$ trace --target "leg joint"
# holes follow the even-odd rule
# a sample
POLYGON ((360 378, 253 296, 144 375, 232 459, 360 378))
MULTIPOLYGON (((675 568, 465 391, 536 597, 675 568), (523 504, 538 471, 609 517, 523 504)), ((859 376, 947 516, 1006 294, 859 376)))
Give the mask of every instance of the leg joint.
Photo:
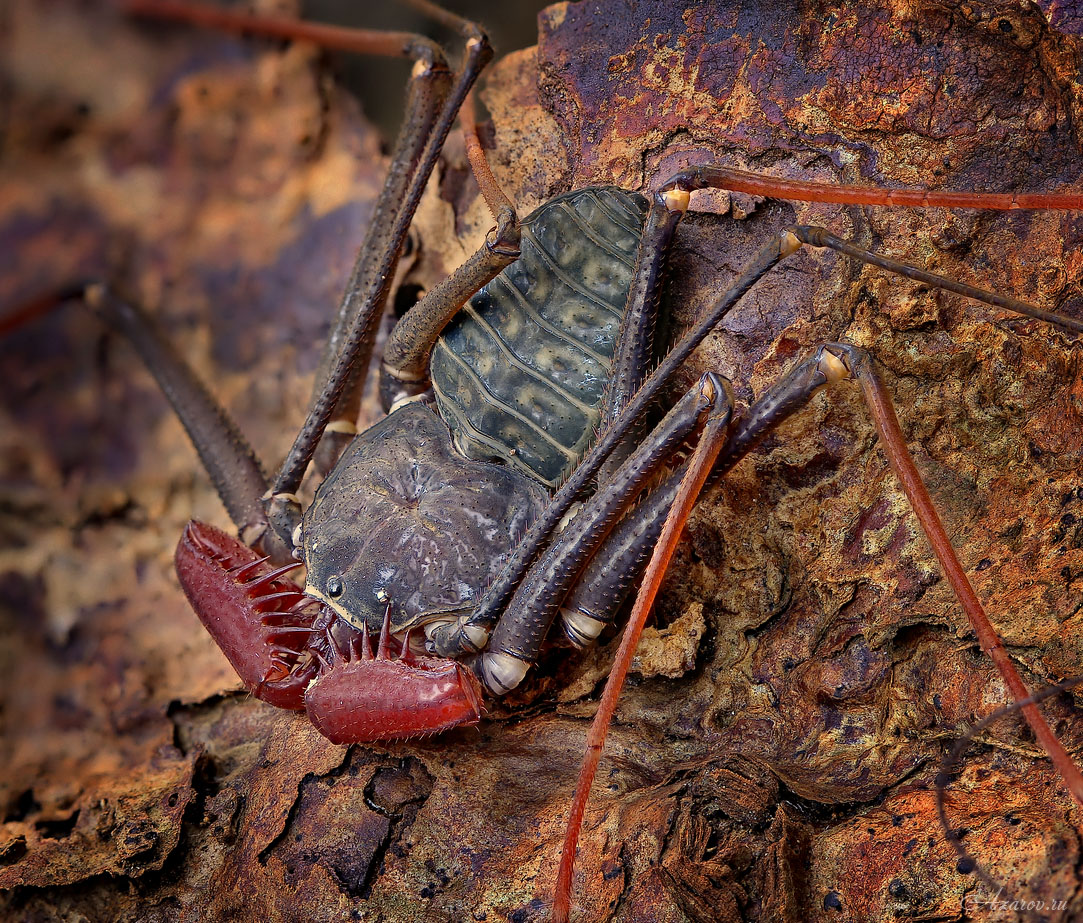
POLYGON ((508 206, 501 209, 497 217, 497 226, 489 232, 486 238, 486 248, 496 256, 509 258, 514 260, 519 258, 521 234, 518 219, 515 211, 512 207, 508 206))
POLYGON ((865 349, 851 344, 829 343, 821 346, 816 355, 816 363, 819 370, 824 376, 827 384, 836 384, 841 381, 861 377, 871 361, 869 354, 865 349))

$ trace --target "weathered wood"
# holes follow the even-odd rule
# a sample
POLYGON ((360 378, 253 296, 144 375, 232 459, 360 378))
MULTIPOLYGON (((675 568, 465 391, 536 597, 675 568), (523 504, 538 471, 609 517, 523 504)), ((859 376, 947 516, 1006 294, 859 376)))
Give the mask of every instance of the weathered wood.
MULTIPOLYGON (((345 749, 325 743, 303 719, 250 701, 175 587, 170 555, 186 518, 226 521, 176 423, 127 348, 74 306, 0 340, 0 536, 3 731, 0 737, 0 908, 13 919, 76 911, 92 919, 378 920, 544 919, 583 738, 609 651, 546 657, 527 688, 476 729, 417 744, 345 749)), ((624 693, 581 844, 578 899, 583 920, 888 920, 959 915, 964 899, 988 897, 957 865, 936 820, 930 786, 946 741, 1005 700, 1002 686, 973 644, 880 452, 856 394, 817 404, 745 461, 694 517, 640 661, 645 678, 624 693)), ((377 140, 301 48, 255 48, 218 37, 130 26, 89 8, 17 0, 0 56, 7 88, 0 194, 0 307, 72 278, 112 273, 155 310, 269 460, 281 457, 302 417, 317 354, 380 177, 377 140)), ((778 174, 836 181, 1034 191, 1078 183, 1080 24, 1051 4, 895 5, 702 8, 668 3, 555 6, 540 17, 539 47, 510 54, 488 76, 493 168, 522 213, 568 187, 613 183, 640 190, 687 164, 714 158, 778 174)), ((1077 600, 1082 561, 1080 347, 1037 323, 989 319, 988 312, 822 255, 803 255, 758 288, 699 352, 685 383, 709 367, 728 375, 746 400, 817 342, 846 338, 879 356, 916 456, 989 612, 1035 684, 1077 673, 1083 652, 1077 600)), ((1082 227, 1077 216, 946 214, 786 205, 698 193, 673 250, 671 323, 688 323, 767 234, 794 220, 821 223, 895 256, 1078 314, 1082 227)), ((1069 900, 1050 920, 1078 916, 1079 819, 1049 769, 1009 720, 973 755, 952 799, 953 820, 1011 899, 1069 900)), ((423 203, 413 281, 427 286, 476 248, 491 223, 452 142, 442 192, 423 203)), ((1080 746, 1083 726, 1060 701, 1046 708, 1070 749, 1080 746)))

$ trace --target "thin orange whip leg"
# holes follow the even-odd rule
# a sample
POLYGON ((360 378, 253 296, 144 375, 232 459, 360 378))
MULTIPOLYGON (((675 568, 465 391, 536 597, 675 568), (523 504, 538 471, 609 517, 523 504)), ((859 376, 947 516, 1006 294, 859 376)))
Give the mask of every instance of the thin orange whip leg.
POLYGON ((23 326, 50 313, 68 301, 82 299, 87 283, 76 283, 47 291, 9 309, 0 317, 0 340, 23 326))
POLYGON ((715 165, 687 168, 674 175, 662 187, 662 191, 677 188, 688 190, 714 188, 766 197, 811 202, 895 207, 906 206, 927 208, 936 207, 1002 210, 1030 209, 1083 210, 1083 193, 981 193, 916 189, 884 189, 873 187, 838 185, 773 177, 715 165))
POLYGON ((364 55, 379 55, 391 57, 410 57, 412 48, 418 43, 418 36, 410 33, 343 27, 282 16, 264 16, 188 0, 119 0, 118 5, 125 14, 150 17, 233 34, 252 35, 294 41, 306 41, 326 49, 364 55))
POLYGON ((646 619, 676 548, 682 531, 717 458, 728 438, 731 411, 729 401, 721 401, 709 414, 701 437, 673 503, 654 551, 645 571, 638 595, 589 734, 586 751, 568 821, 555 891, 553 923, 568 923, 573 869, 577 843, 590 791, 613 714, 646 619))

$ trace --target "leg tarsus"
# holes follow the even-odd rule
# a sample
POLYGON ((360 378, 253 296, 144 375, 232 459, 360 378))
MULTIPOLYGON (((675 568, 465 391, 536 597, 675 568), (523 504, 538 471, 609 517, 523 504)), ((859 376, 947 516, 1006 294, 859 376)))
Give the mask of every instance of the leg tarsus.
POLYGON ((1083 677, 1074 677, 1022 699, 997 709, 978 722, 958 741, 944 758, 935 780, 937 813, 946 838, 960 857, 960 863, 966 863, 986 885, 992 893, 1000 893, 1004 886, 995 881, 966 849, 962 842, 961 834, 950 825, 947 813, 947 787, 957 775, 960 762, 967 749, 979 734, 1001 718, 1030 706, 1036 706, 1043 701, 1072 689, 1083 683, 1083 677))

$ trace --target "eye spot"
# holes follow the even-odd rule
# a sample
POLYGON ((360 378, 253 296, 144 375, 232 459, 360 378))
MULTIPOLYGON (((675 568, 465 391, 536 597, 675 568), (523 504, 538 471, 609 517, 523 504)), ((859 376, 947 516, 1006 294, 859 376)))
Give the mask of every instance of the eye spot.
POLYGON ((342 596, 345 590, 344 582, 341 577, 336 575, 329 578, 327 582, 327 593, 330 598, 336 599, 342 596))

